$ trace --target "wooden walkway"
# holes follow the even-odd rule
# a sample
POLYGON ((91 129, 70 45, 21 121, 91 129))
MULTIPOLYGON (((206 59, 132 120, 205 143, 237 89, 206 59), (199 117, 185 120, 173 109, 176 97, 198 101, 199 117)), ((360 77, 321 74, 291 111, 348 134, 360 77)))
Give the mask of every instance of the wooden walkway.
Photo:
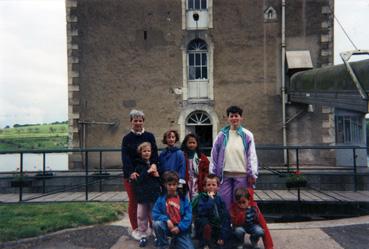
MULTIPOLYGON (((300 195, 302 201, 315 202, 369 202, 369 191, 325 191, 305 190, 301 190, 300 195)), ((64 192, 60 193, 47 195, 43 195, 39 193, 24 193, 22 198, 24 202, 62 202, 85 201, 86 199, 85 192, 64 192)), ((255 199, 258 201, 297 201, 297 190, 255 190, 255 199)), ((88 195, 88 201, 96 201, 119 202, 128 200, 126 192, 90 192, 88 195)), ((19 194, 0 194, 0 203, 15 203, 19 201, 19 194)))

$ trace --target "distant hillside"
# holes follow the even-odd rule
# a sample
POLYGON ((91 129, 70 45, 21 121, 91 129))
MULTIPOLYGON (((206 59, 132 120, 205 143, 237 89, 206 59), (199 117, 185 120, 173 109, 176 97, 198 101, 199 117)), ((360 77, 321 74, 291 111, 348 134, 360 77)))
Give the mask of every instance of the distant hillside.
POLYGON ((48 149, 63 148, 67 148, 68 144, 68 124, 65 122, 55 122, 51 124, 36 124, 38 125, 29 124, 21 125, 17 124, 12 127, 14 128, 6 128, 0 129, 0 150, 25 149, 48 149))

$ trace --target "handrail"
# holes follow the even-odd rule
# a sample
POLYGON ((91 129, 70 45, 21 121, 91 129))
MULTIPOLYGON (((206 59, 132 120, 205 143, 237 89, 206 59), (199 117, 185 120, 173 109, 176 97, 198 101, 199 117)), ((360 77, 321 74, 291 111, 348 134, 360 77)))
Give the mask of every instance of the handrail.
MULTIPOLYGON (((19 202, 23 201, 23 187, 25 172, 24 174, 23 161, 24 154, 31 153, 43 154, 42 174, 38 176, 43 182, 42 186, 43 194, 45 194, 47 173, 45 167, 46 163, 46 154, 51 153, 61 153, 76 152, 84 154, 84 169, 76 172, 85 173, 77 176, 84 176, 86 182, 78 187, 85 186, 85 191, 86 201, 88 201, 89 187, 92 183, 88 181, 90 177, 96 177, 96 175, 90 174, 91 172, 89 168, 89 153, 95 152, 99 152, 99 170, 94 172, 98 175, 104 174, 103 168, 102 157, 104 152, 120 152, 121 148, 70 148, 68 149, 49 149, 39 150, 41 149, 33 150, 4 150, 0 151, 0 154, 19 154, 20 158, 19 177, 20 175, 19 194, 19 202)), ((300 170, 300 157, 299 155, 301 150, 307 150, 311 149, 318 150, 330 150, 334 149, 339 150, 344 149, 352 150, 353 156, 352 155, 353 167, 351 168, 344 168, 352 171, 354 191, 357 191, 358 187, 357 185, 358 181, 357 162, 357 150, 368 150, 369 147, 356 145, 289 145, 285 146, 281 145, 260 145, 256 146, 257 151, 274 150, 286 150, 288 156, 290 152, 294 151, 295 157, 295 165, 290 165, 289 156, 287 157, 286 171, 281 171, 265 166, 260 167, 273 173, 281 177, 285 177, 290 173, 292 169, 300 170)), ((99 190, 102 191, 102 183, 104 179, 100 178, 99 181, 99 190)), ((300 190, 298 187, 298 201, 300 201, 300 190)), ((104 176, 117 177, 116 175, 110 175, 108 174, 104 176)), ((208 147, 202 149, 207 150, 212 149, 208 147)), ((71 176, 63 176, 67 178, 71 176)), ((158 149, 162 151, 162 148, 158 149)))

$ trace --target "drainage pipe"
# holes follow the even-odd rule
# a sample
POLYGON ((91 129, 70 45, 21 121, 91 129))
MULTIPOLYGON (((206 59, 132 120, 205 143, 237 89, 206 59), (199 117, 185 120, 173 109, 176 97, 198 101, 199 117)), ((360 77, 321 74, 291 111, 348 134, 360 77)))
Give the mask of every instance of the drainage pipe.
MULTIPOLYGON (((285 0, 281 0, 282 7, 281 18, 281 84, 282 106, 282 124, 283 142, 283 146, 287 146, 286 122, 286 97, 285 76, 285 57, 286 51, 285 30, 285 8, 286 4, 285 0)), ((287 162, 287 152, 288 151, 284 150, 284 164, 288 163, 287 162)))

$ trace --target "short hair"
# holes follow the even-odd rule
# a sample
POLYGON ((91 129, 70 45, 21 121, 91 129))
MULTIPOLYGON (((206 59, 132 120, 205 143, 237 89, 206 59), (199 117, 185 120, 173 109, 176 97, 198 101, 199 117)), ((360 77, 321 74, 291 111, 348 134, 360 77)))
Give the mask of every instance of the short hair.
POLYGON ((132 109, 129 114, 130 118, 130 122, 131 121, 135 118, 142 118, 144 121, 144 115, 143 111, 134 109, 132 109))
POLYGON ((171 129, 167 131, 166 131, 163 136, 162 142, 163 144, 167 144, 167 143, 166 139, 167 137, 170 133, 174 133, 174 134, 176 138, 175 142, 178 142, 179 140, 179 134, 176 130, 172 129, 171 129))
POLYGON ((142 149, 146 147, 148 147, 152 148, 151 145, 151 143, 149 142, 144 142, 140 144, 137 148, 137 151, 140 155, 142 150, 142 149))
POLYGON ((214 174, 210 174, 206 176, 205 179, 205 186, 207 181, 207 180, 211 180, 216 179, 218 186, 220 185, 220 180, 218 176, 214 174))
POLYGON ((163 174, 163 178, 162 176, 164 183, 165 184, 170 182, 174 182, 178 183, 179 181, 179 177, 177 172, 173 171, 167 171, 163 174))
POLYGON ((241 199, 242 197, 246 197, 249 201, 251 196, 249 192, 246 188, 237 188, 235 191, 235 198, 237 201, 241 199))
POLYGON ((229 113, 240 114, 238 115, 242 116, 243 111, 240 107, 236 106, 231 106, 227 108, 226 111, 228 117, 231 114, 229 113))

